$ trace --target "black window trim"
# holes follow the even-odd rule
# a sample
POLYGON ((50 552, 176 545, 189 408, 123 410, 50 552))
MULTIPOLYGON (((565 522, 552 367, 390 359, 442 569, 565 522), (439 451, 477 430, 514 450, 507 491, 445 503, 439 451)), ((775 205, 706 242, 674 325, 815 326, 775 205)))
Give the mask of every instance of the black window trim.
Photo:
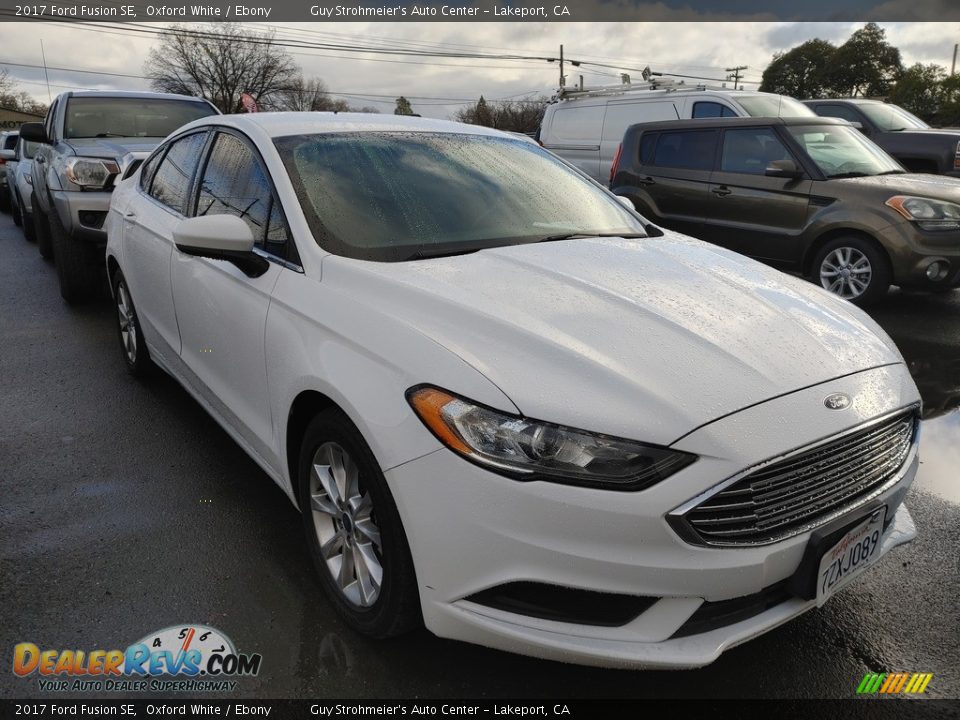
MULTIPOLYGON (((151 194, 154 180, 157 171, 163 163, 170 148, 173 144, 192 135, 206 134, 207 136, 201 149, 201 160, 209 141, 208 127, 192 128, 164 142, 140 165, 142 169, 156 154, 162 155, 148 180, 146 188, 144 186, 142 176, 138 185, 138 191, 147 199, 161 208, 182 218, 186 218, 190 216, 160 201, 151 194)), ((198 177, 199 161, 194 169, 192 177, 185 195, 185 201, 188 201, 191 196, 198 177)), ((189 210, 189 205, 184 209, 189 210)))
MULTIPOLYGON (((220 125, 211 125, 204 128, 211 132, 202 151, 201 158, 194 179, 191 184, 190 197, 187 207, 189 213, 188 217, 195 217, 198 205, 201 180, 206 171, 218 134, 222 133, 234 136, 250 150, 265 176, 271 192, 270 218, 274 203, 279 205, 283 215, 283 221, 287 236, 287 243, 292 247, 297 261, 289 260, 254 245, 253 252, 270 261, 295 272, 304 273, 299 250, 287 219, 287 212, 278 194, 270 171, 259 150, 246 134, 234 128, 220 125)), ((267 242, 264 237, 264 247, 267 242)))

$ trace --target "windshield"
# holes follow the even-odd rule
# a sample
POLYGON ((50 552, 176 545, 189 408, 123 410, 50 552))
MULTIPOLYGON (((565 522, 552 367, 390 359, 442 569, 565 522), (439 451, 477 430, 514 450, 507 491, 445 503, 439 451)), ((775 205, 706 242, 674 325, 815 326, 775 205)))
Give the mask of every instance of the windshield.
POLYGON ((869 176, 904 172, 903 168, 883 150, 868 139, 859 131, 847 125, 822 125, 818 126, 789 126, 789 131, 818 167, 829 178, 869 176))
POLYGON ((275 141, 317 242, 330 252, 350 257, 383 261, 396 261, 470 252, 485 248, 564 238, 568 235, 646 235, 641 221, 601 188, 535 144, 520 139, 462 134, 411 132, 368 132, 284 137, 275 141))
POLYGON ((858 103, 857 107, 882 131, 897 131, 909 129, 929 129, 928 125, 918 118, 896 105, 877 103, 858 103))
POLYGON ((183 125, 196 119, 215 114, 215 110, 207 102, 160 98, 74 97, 69 100, 66 111, 65 139, 105 137, 165 137, 183 125))
POLYGON ((746 111, 751 117, 804 117, 817 115, 809 107, 788 96, 770 94, 768 95, 738 95, 734 98, 746 111))

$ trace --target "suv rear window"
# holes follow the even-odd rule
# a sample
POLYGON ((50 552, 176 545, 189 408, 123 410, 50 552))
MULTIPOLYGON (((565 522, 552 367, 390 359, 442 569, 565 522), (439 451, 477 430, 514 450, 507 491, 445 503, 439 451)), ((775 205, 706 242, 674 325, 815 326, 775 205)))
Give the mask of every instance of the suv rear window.
POLYGON ((701 170, 709 170, 713 169, 718 133, 714 130, 694 131, 662 132, 659 136, 654 157, 654 166, 701 170))
POLYGON ((183 125, 197 119, 215 114, 215 110, 205 102, 163 98, 71 97, 67 105, 64 138, 69 139, 104 137, 165 137, 183 125))

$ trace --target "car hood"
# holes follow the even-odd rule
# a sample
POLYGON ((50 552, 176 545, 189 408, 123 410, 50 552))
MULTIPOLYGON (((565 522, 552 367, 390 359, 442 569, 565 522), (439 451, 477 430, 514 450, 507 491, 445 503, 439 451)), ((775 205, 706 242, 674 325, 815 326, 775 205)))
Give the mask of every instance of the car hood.
POLYGON ((479 370, 505 393, 525 416, 659 444, 669 444, 699 426, 743 408, 795 390, 866 369, 903 361, 890 340, 859 310, 819 288, 731 252, 671 233, 663 239, 587 239, 490 249, 463 256, 398 263, 374 263, 329 256, 323 262, 323 280, 416 328, 479 370))
POLYGON ((914 195, 960 203, 960 183, 956 178, 940 175, 908 173, 900 174, 838 179, 831 180, 828 182, 839 182, 864 188, 887 192, 891 195, 914 195))
POLYGON ((66 141, 78 156, 82 156, 113 159, 118 160, 129 153, 136 154, 150 153, 162 141, 162 137, 112 137, 108 138, 73 138, 66 141))

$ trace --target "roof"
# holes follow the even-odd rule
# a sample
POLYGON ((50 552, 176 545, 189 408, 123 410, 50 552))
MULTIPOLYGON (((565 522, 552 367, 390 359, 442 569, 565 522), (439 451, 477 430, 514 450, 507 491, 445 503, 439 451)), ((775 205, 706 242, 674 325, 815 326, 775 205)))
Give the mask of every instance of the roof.
POLYGON ((239 130, 260 133, 273 137, 322 133, 340 133, 364 131, 377 132, 415 131, 419 132, 450 133, 510 137, 507 133, 485 127, 443 120, 406 116, 336 112, 266 112, 242 114, 211 116, 194 121, 191 126, 218 124, 234 127, 239 130))
POLYGON ((66 93, 72 97, 107 97, 141 99, 171 99, 207 102, 201 97, 167 93, 143 91, 132 91, 108 90, 100 91, 90 90, 78 91, 80 90, 66 93))
POLYGON ((629 129, 640 128, 646 131, 672 129, 704 129, 736 127, 751 127, 777 125, 790 126, 833 126, 837 125, 851 126, 846 120, 831 117, 809 116, 801 117, 766 117, 708 118, 688 120, 674 120, 634 124, 629 129))

